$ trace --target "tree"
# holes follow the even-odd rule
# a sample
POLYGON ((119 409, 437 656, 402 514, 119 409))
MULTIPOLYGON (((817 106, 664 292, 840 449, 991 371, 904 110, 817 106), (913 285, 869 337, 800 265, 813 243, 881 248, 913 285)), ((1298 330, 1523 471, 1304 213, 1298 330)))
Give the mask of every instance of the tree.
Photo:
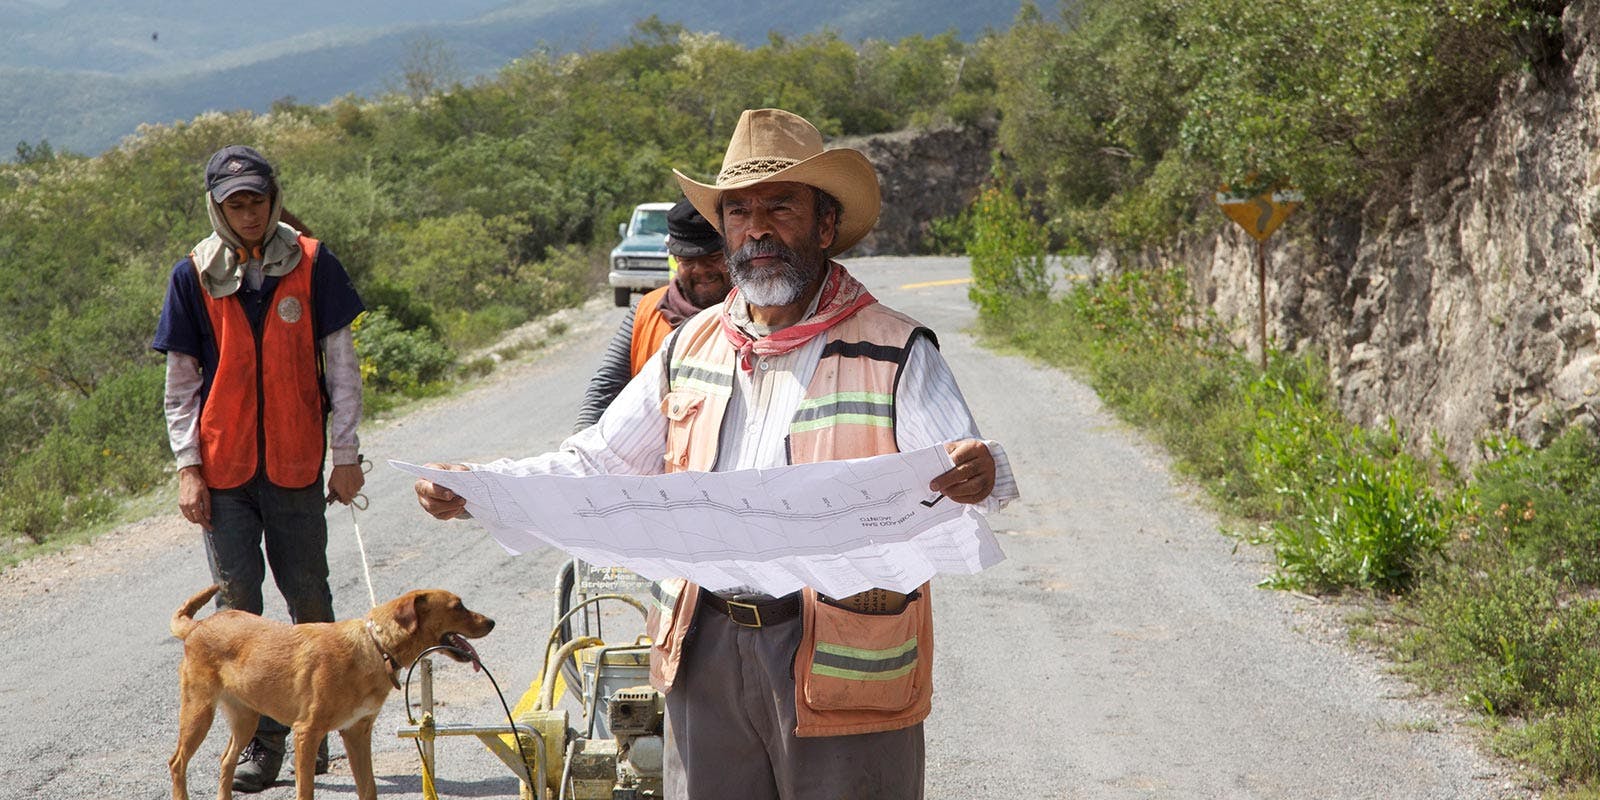
POLYGON ((16 147, 16 161, 20 164, 33 164, 51 161, 55 158, 55 153, 47 139, 42 139, 34 146, 25 141, 19 141, 16 147))
POLYGON ((401 65, 404 92, 412 101, 418 103, 460 83, 459 70, 453 53, 445 42, 432 36, 422 35, 409 41, 406 46, 406 53, 401 65))

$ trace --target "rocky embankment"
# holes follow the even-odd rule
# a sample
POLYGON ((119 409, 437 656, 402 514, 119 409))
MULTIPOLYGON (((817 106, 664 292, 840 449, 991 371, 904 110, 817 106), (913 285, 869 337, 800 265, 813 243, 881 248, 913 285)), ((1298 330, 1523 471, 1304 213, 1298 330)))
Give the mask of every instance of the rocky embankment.
MULTIPOLYGON (((1600 425, 1600 281, 1597 245, 1600 231, 1600 0, 1574 0, 1564 16, 1566 73, 1548 81, 1522 74, 1504 83, 1491 112, 1463 127, 1418 164, 1405 186, 1393 187, 1357 211, 1342 215, 1308 206, 1270 242, 1268 335, 1288 349, 1325 354, 1345 411, 1361 423, 1378 424, 1391 417, 1412 434, 1441 433, 1452 456, 1472 462, 1476 443, 1486 431, 1509 429, 1533 441, 1576 421, 1600 425)), ((1235 320, 1238 342, 1256 347, 1254 242, 1219 216, 1216 235, 1183 242, 1156 258, 1188 269, 1194 287, 1222 318, 1235 320)))
POLYGON ((959 214, 970 205, 989 176, 994 137, 992 128, 948 126, 923 129, 910 129, 876 136, 844 138, 828 142, 828 147, 850 147, 862 151, 875 166, 881 184, 883 207, 877 228, 849 251, 850 257, 922 253, 934 220, 959 214))

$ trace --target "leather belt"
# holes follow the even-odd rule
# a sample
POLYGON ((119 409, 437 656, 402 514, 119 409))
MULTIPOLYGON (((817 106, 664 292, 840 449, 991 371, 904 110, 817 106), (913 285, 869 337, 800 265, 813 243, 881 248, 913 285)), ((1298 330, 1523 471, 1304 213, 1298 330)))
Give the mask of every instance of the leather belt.
POLYGON ((726 599, 708 591, 704 591, 701 600, 703 604, 726 616, 735 624, 745 627, 758 628, 775 624, 797 617, 801 609, 800 593, 795 593, 760 604, 755 604, 726 599))

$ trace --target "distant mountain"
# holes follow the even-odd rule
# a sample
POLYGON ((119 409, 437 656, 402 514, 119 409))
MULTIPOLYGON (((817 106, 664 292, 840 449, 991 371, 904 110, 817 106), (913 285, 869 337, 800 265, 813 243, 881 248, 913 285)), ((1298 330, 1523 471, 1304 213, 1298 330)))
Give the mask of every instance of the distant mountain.
POLYGON ((33 67, 76 72, 100 72, 141 77, 194 71, 220 63, 246 63, 284 45, 298 49, 385 30, 470 20, 506 6, 507 0, 340 0, 285 0, 253 7, 213 0, 76 0, 47 4, 34 0, 0 0, 0 67, 33 67))
POLYGON ((168 123, 211 110, 266 110, 274 100, 286 97, 318 105, 350 92, 369 96, 400 85, 404 60, 421 45, 445 55, 459 79, 486 75, 538 46, 562 52, 606 48, 625 39, 636 22, 653 14, 696 31, 714 31, 747 45, 761 44, 773 31, 790 37, 829 29, 851 42, 951 31, 970 41, 986 29, 1008 28, 1022 0, 822 0, 807 4, 763 2, 732 5, 712 0, 683 0, 669 7, 637 0, 450 0, 285 0, 269 5, 221 5, 214 0, 0 0, 0 159, 9 158, 16 142, 48 140, 54 148, 93 154, 112 146, 143 122, 168 123))

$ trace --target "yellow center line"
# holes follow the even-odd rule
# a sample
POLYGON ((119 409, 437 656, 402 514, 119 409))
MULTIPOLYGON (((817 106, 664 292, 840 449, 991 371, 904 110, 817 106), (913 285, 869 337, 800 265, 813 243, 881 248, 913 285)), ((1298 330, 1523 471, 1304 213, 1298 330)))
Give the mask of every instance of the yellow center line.
POLYGON ((898 287, 903 290, 955 285, 970 283, 972 279, 969 277, 960 278, 905 284, 898 287))

